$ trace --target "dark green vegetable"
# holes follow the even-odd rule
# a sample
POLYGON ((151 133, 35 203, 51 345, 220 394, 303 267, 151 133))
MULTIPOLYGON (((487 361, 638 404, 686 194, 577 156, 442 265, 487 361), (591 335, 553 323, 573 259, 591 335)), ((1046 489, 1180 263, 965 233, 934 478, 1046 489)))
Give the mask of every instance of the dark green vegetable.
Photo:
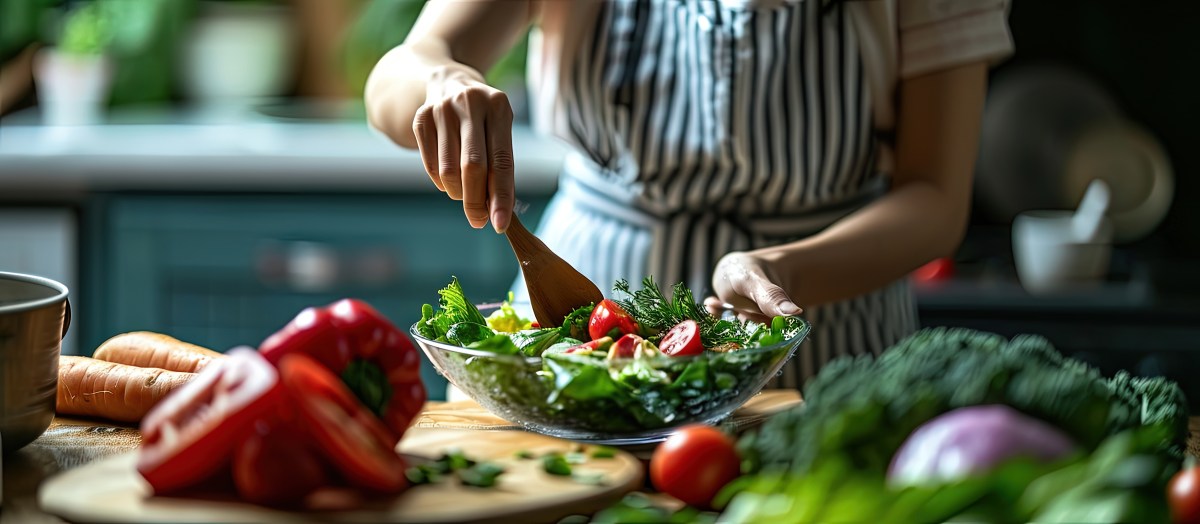
POLYGON ((585 517, 577 521, 581 523, 588 522, 599 524, 627 524, 631 523, 646 524, 712 524, 717 521, 718 513, 700 510, 690 507, 686 507, 677 511, 673 511, 657 506, 643 494, 635 492, 625 496, 620 502, 598 513, 591 520, 585 517))
POLYGON ((1163 420, 1177 433, 1171 442, 1187 438, 1178 417, 1188 412, 1176 385, 1157 382, 1106 381, 1097 371, 1077 361, 1063 358, 1043 337, 1018 336, 1010 341, 997 335, 962 329, 937 328, 920 331, 883 353, 878 359, 863 357, 833 361, 806 385, 804 405, 772 418, 757 432, 739 442, 747 470, 772 469, 804 474, 819 456, 842 456, 856 469, 883 472, 905 438, 919 425, 954 408, 984 404, 1005 404, 1062 429, 1086 450, 1093 450, 1103 438, 1144 424, 1141 406, 1153 406, 1146 421, 1163 420))
POLYGON ((563 476, 570 476, 572 472, 571 466, 563 455, 558 453, 551 453, 543 456, 543 467, 544 471, 552 475, 563 476))
POLYGON ((1143 425, 1162 425, 1168 429, 1174 438, 1167 440, 1167 450, 1177 456, 1183 457, 1180 451, 1186 449, 1189 419, 1189 409, 1186 398, 1177 384, 1162 377, 1136 377, 1125 371, 1119 371, 1108 383, 1114 393, 1135 409, 1143 425))
POLYGON ((651 340, 657 341, 657 335, 664 333, 681 322, 690 319, 696 321, 699 326, 702 343, 705 348, 711 348, 725 343, 734 342, 746 345, 749 335, 744 324, 737 321, 717 318, 707 312, 702 305, 696 302, 692 293, 684 284, 678 283, 672 288, 672 298, 665 297, 651 276, 642 281, 643 288, 633 292, 628 282, 620 279, 614 286, 614 290, 629 297, 615 301, 636 320, 643 330, 649 331, 651 340))
POLYGON ((1178 462, 1158 452, 1168 431, 1158 426, 1145 426, 1122 432, 1105 440, 1095 452, 1048 465, 1025 460, 1009 460, 989 473, 952 483, 896 489, 887 487, 881 475, 854 467, 841 456, 823 456, 803 475, 793 472, 771 471, 741 478, 719 495, 717 505, 727 505, 719 520, 730 523, 905 522, 1078 522, 1101 523, 1138 522, 1167 522, 1165 491, 1168 480, 1178 469, 1178 462))
POLYGON ((465 485, 477 487, 491 487, 495 485, 497 477, 505 472, 505 469, 500 465, 488 462, 479 463, 459 472, 460 481, 465 485))
POLYGON ((559 341, 562 337, 561 332, 559 328, 545 328, 536 330, 517 332, 510 335, 513 343, 524 355, 533 357, 540 356, 547 349, 559 341))
POLYGON ((446 333, 445 338, 446 342, 459 346, 465 347, 473 343, 480 342, 493 337, 497 334, 485 325, 472 322, 461 322, 451 326, 446 333))
POLYGON ((590 338, 588 328, 588 323, 595 306, 592 304, 579 308, 573 311, 565 317, 563 323, 559 329, 562 337, 578 340, 586 340, 590 338))
POLYGON ((514 453, 514 457, 524 460, 532 459, 536 457, 533 453, 527 450, 520 450, 514 453))
POLYGON ((602 446, 594 448, 590 456, 595 459, 607 459, 614 458, 616 454, 616 450, 613 448, 602 446))
POLYGON ((468 348, 481 350, 503 355, 511 355, 520 353, 520 348, 517 347, 509 336, 502 334, 497 334, 487 339, 472 343, 464 346, 468 348))
POLYGON ((446 288, 439 290, 440 302, 440 309, 435 313, 432 306, 427 304, 422 306, 422 318, 418 326, 418 332, 425 338, 446 342, 446 336, 452 326, 462 323, 472 323, 487 327, 486 319, 474 304, 468 300, 457 278, 452 276, 452 281, 446 288))
POLYGON ((406 476, 411 484, 417 485, 437 482, 447 475, 457 475, 462 484, 477 487, 491 487, 495 485, 497 477, 505 472, 504 468, 500 465, 488 462, 479 462, 469 458, 460 450, 450 450, 432 462, 408 468, 405 472, 406 476))

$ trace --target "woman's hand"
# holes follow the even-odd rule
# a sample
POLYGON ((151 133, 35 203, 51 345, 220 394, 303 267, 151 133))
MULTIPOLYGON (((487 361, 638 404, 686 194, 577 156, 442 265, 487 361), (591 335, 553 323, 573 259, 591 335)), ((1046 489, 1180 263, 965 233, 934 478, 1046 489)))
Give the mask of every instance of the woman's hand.
POLYGON ((435 185, 452 199, 462 201, 465 215, 473 227, 482 228, 490 219, 496 232, 503 232, 509 225, 514 204, 514 168, 512 140, 513 113, 507 95, 484 83, 477 73, 465 67, 450 66, 437 69, 428 83, 426 101, 415 113, 412 127, 425 169, 435 185))
POLYGON ((717 296, 707 298, 704 303, 711 313, 718 316, 721 310, 732 307, 740 319, 767 323, 774 316, 798 315, 803 311, 794 303, 785 290, 784 283, 779 277, 780 272, 773 267, 777 258, 750 252, 735 252, 726 255, 718 262, 713 277, 713 286, 717 296))

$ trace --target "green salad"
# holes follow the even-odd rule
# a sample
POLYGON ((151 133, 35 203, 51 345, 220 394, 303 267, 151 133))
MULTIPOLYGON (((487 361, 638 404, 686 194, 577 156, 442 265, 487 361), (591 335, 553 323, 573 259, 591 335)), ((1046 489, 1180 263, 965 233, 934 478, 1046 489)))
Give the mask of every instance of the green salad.
POLYGON ((414 327, 415 334, 426 340, 512 358, 474 358, 467 352, 435 352, 429 356, 454 383, 496 414, 546 432, 625 433, 671 427, 690 421, 711 421, 723 417, 759 390, 792 352, 809 328, 799 317, 775 317, 768 325, 720 318, 709 314, 682 283, 674 286, 669 299, 650 277, 635 291, 623 280, 613 286, 617 297, 582 306, 566 316, 558 326, 541 326, 521 316, 508 300, 487 316, 472 303, 456 278, 440 292, 439 306, 424 304, 421 319, 414 327))

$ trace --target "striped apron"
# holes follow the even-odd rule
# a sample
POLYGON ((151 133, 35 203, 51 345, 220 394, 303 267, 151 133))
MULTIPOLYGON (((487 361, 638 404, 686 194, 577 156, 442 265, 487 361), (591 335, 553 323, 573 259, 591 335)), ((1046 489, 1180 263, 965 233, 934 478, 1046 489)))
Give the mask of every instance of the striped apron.
MULTIPOLYGON (((567 157, 557 193, 550 203, 536 232, 545 243, 604 289, 621 278, 636 286, 648 274, 664 287, 683 281, 701 298, 710 293, 714 264, 725 254, 791 242, 818 232, 886 191, 886 178, 875 169, 876 146, 870 101, 853 27, 840 5, 811 0, 776 2, 767 8, 729 0, 612 0, 604 4, 592 29, 577 50, 561 90, 574 151, 567 157)), ((879 352, 916 328, 914 302, 906 280, 846 301, 804 308, 814 331, 773 385, 798 388, 827 361, 838 356, 879 352)), ((520 299, 528 296, 520 277, 513 289, 520 299)))

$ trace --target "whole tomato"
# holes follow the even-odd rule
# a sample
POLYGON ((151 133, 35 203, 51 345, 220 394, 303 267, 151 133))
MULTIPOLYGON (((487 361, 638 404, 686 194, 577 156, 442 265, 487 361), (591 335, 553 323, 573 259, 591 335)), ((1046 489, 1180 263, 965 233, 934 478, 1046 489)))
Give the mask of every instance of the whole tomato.
POLYGON ((656 488, 692 506, 709 507, 713 498, 727 484, 740 475, 740 460, 733 441, 729 436, 714 427, 702 425, 689 425, 677 430, 655 450, 651 460, 650 469, 651 481, 656 488))
POLYGON ((1191 466, 1180 471, 1172 479, 1168 485, 1168 500, 1171 512, 1172 522, 1176 524, 1200 524, 1200 466, 1191 466))
POLYGON ((592 340, 598 339, 608 336, 616 339, 626 334, 635 334, 639 333, 639 327, 633 317, 623 309, 615 302, 609 299, 604 299, 594 307, 588 323, 588 333, 592 340))

